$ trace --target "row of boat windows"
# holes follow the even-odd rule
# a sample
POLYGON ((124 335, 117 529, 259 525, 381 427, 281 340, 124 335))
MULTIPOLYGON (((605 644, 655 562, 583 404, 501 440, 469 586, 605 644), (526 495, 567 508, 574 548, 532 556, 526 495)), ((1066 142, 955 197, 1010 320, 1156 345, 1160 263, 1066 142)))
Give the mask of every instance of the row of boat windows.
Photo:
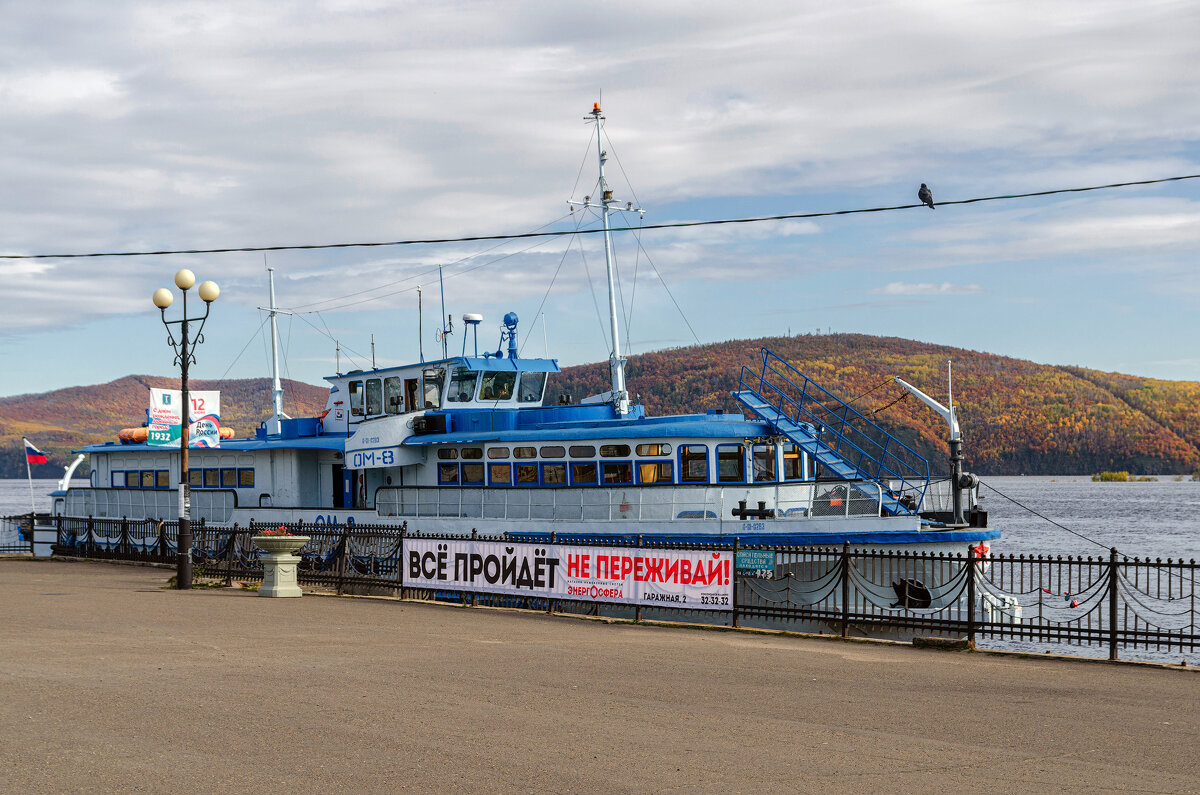
MULTIPOLYGON (((189 468, 189 483, 192 488, 254 488, 255 480, 253 468, 189 468)), ((166 489, 173 488, 168 470, 125 470, 111 472, 111 483, 113 488, 146 489, 166 489)))
MULTIPOLYGON (((715 459, 716 483, 777 482, 776 449, 773 445, 754 445, 750 448, 749 473, 751 480, 747 480, 747 447, 741 444, 717 444, 713 452, 704 444, 680 444, 677 456, 663 460, 606 460, 602 459, 629 457, 630 445, 613 444, 599 446, 600 461, 546 461, 523 463, 492 462, 511 458, 520 459, 563 459, 569 453, 572 459, 595 457, 598 449, 593 445, 525 447, 491 447, 486 450, 487 463, 482 462, 485 452, 483 447, 444 448, 438 451, 438 485, 553 486, 580 486, 710 482, 710 458, 715 459)), ((801 452, 796 445, 784 445, 782 481, 802 480, 803 475, 801 452)), ((636 446, 638 456, 671 456, 670 443, 636 446)))
POLYGON ((450 370, 449 384, 446 386, 446 368, 425 368, 419 378, 386 377, 349 381, 350 415, 356 417, 368 417, 389 414, 399 414, 426 409, 443 408, 443 398, 446 403, 464 403, 476 400, 490 402, 511 402, 539 404, 543 397, 547 376, 545 372, 474 371, 462 366, 456 366, 450 370))

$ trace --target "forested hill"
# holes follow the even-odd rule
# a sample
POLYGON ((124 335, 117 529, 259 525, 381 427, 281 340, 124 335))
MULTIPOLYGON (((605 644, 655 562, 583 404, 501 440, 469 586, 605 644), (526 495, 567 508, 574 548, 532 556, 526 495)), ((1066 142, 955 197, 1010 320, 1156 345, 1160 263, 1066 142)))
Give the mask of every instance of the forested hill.
MULTIPOLYGON (((128 376, 105 384, 67 388, 46 393, 0 398, 0 477, 26 477, 26 471, 22 436, 27 437, 48 455, 48 464, 33 466, 33 477, 61 477, 64 468, 73 458, 70 451, 88 444, 115 439, 119 429, 140 426, 146 419, 150 387, 178 389, 178 379, 146 376, 128 376)), ((222 426, 234 428, 239 439, 252 436, 258 425, 270 416, 271 394, 270 378, 215 381, 190 380, 189 387, 196 390, 219 390, 221 394, 222 426)), ((284 380, 284 409, 291 416, 313 416, 324 411, 329 388, 284 380)))
MULTIPOLYGON (((984 474, 1089 474, 1107 469, 1144 473, 1192 473, 1200 463, 1200 383, 1156 380, 1070 367, 1045 365, 997 355, 895 338, 837 334, 743 340, 668 350, 629 357, 627 371, 630 393, 640 396, 650 414, 693 412, 714 408, 741 411, 729 393, 736 388, 741 366, 760 366, 760 348, 766 346, 826 389, 847 401, 869 392, 852 404, 927 457, 939 473, 947 468, 947 426, 938 416, 911 397, 873 414, 902 395, 895 383, 874 389, 896 375, 946 403, 946 360, 954 360, 954 391, 969 469, 984 474)), ((567 368, 553 383, 548 404, 565 392, 578 399, 608 390, 607 362, 567 368)))

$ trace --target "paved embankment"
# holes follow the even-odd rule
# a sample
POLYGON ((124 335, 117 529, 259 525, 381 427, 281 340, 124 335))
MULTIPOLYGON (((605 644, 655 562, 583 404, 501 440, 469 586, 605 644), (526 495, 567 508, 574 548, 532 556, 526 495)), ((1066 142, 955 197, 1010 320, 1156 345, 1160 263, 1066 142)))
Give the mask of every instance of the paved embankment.
POLYGON ((165 570, 100 564, 0 560, 0 780, 5 791, 124 790, 338 792, 399 790, 648 791, 1200 791, 1200 676, 1185 671, 1018 658, 738 633, 617 625, 530 614, 361 599, 265 599, 237 590, 167 591, 165 570))

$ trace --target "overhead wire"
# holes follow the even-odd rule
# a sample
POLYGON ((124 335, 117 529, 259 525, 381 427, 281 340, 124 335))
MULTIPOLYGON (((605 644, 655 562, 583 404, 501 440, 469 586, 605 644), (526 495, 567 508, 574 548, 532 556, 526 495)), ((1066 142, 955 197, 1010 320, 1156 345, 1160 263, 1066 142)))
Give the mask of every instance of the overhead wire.
MULTIPOLYGON (((204 249, 166 249, 162 250, 42 254, 0 254, 0 259, 12 260, 158 256, 306 250, 385 247, 568 236, 601 233, 603 228, 543 231, 509 234, 498 234, 435 238, 417 238, 391 241, 227 247, 204 249)), ((651 224, 638 227, 614 227, 611 232, 659 230, 776 221, 875 213, 924 208, 923 203, 825 211, 651 224)), ((1102 185, 1054 189, 1042 191, 987 196, 956 200, 943 200, 936 203, 938 207, 1096 191, 1200 179, 1200 173, 1161 178, 1113 183, 1102 185)))

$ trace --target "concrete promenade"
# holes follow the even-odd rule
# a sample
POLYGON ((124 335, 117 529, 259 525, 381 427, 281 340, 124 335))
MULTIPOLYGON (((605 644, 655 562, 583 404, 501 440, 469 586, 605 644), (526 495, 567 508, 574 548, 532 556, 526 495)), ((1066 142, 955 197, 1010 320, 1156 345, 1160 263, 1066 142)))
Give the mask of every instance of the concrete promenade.
POLYGON ((622 625, 524 613, 348 598, 263 599, 241 590, 162 591, 170 571, 107 564, 2 560, 0 564, 0 790, 8 792, 115 791, 257 792, 512 791, 571 792, 1012 792, 1111 791, 1200 792, 1200 676, 1188 671, 1030 659, 729 632, 622 625))

